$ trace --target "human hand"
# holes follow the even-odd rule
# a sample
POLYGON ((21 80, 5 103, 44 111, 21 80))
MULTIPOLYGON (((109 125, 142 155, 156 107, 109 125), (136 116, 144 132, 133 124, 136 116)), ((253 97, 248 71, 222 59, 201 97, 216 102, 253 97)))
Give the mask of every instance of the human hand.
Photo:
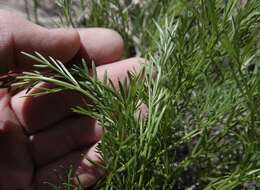
MULTIPOLYGON (((68 168, 72 166, 81 183, 86 187, 93 185, 98 178, 102 175, 102 171, 88 161, 86 158, 96 161, 100 161, 99 156, 95 151, 95 145, 101 138, 103 130, 93 119, 77 115, 71 112, 70 108, 82 104, 81 96, 74 92, 64 92, 37 97, 21 97, 26 94, 26 89, 13 95, 9 93, 7 89, 0 89, 0 148, 1 152, 0 161, 0 190, 15 190, 19 189, 30 190, 45 190, 50 187, 44 183, 46 182, 61 185, 60 177, 65 177, 68 168)), ((76 30, 74 29, 47 29, 31 23, 19 17, 12 13, 4 11, 0 11, 0 74, 5 74, 11 70, 19 72, 28 70, 32 68, 33 62, 19 52, 23 51, 29 53, 36 51, 46 56, 51 56, 68 64, 78 58, 93 59, 97 65, 97 71, 100 78, 106 70, 111 80, 115 82, 119 78, 124 78, 128 70, 139 67, 139 58, 134 58, 120 61, 123 51, 123 42, 120 36, 113 31, 106 29, 93 28, 76 30)), ((29 94, 37 91, 37 88, 30 90, 29 94)), ((42 86, 48 86, 48 84, 39 84, 42 86)))

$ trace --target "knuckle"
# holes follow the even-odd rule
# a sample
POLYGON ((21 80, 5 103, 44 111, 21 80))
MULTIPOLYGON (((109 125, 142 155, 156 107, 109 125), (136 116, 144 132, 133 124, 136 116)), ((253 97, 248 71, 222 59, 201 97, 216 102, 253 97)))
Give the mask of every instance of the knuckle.
POLYGON ((11 23, 10 20, 13 16, 9 11, 6 11, 0 10, 0 49, 3 45, 4 47, 9 41, 10 43, 11 36, 12 36, 10 28, 10 24, 8 23, 11 23))
POLYGON ((10 18, 13 18, 13 14, 7 11, 0 11, 0 74, 8 72, 13 66, 13 46, 14 48, 13 41, 13 35, 11 27, 12 22, 10 22, 10 18))
POLYGON ((10 17, 11 19, 14 15, 12 12, 4 10, 0 10, 0 23, 7 22, 5 21, 10 20, 10 17))
POLYGON ((21 20, 20 15, 14 12, 9 11, 5 10, 0 10, 0 26, 3 30, 3 28, 7 28, 9 29, 13 27, 17 27, 17 23, 21 20))

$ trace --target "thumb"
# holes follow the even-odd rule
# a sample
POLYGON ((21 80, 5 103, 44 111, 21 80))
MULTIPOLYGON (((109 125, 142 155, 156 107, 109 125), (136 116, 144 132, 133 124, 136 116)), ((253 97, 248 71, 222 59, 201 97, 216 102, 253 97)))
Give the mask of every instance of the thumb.
POLYGON ((20 53, 23 51, 28 53, 32 53, 36 51, 45 56, 51 56, 62 61, 62 62, 66 62, 74 56, 77 52, 80 46, 80 38, 78 32, 74 29, 49 29, 39 26, 28 21, 18 16, 13 13, 5 11, 0 11, 0 74, 10 70, 21 71, 28 69, 32 67, 33 61, 20 53))

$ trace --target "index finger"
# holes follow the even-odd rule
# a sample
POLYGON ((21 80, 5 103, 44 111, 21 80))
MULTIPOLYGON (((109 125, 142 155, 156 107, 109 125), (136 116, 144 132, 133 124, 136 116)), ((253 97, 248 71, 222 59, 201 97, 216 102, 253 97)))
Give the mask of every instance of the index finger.
POLYGON ((45 56, 51 56, 64 62, 66 62, 70 59, 76 54, 80 47, 80 38, 78 32, 74 29, 47 29, 32 23, 20 17, 13 13, 6 11, 0 11, 0 74, 12 70, 19 71, 23 71, 28 69, 32 67, 33 61, 20 53, 23 51, 29 53, 38 52, 45 56))

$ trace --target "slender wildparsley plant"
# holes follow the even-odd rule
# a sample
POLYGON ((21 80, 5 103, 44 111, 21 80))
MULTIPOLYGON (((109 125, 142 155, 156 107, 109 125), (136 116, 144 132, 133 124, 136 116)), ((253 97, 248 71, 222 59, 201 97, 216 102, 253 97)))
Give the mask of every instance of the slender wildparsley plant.
MULTIPOLYGON (((260 1, 256 0, 244 1, 198 0, 192 1, 182 0, 177 2, 173 0, 155 1, 150 0, 137 4, 132 3, 128 4, 124 1, 93 1, 86 19, 78 21, 73 19, 71 15, 73 7, 63 3, 72 1, 59 1, 59 6, 64 7, 66 20, 77 26, 86 25, 108 26, 116 29, 126 38, 127 55, 131 54, 131 47, 138 53, 146 50, 147 68, 139 74, 129 74, 129 85, 121 81, 117 90, 105 76, 103 81, 97 80, 93 64, 94 74, 90 74, 85 64, 67 69, 59 61, 52 59, 48 60, 40 55, 30 56, 38 61, 36 68, 47 68, 52 71, 52 75, 45 75, 38 72, 26 73, 18 78, 24 83, 33 85, 42 81, 55 84, 56 88, 50 90, 46 89, 43 93, 53 93, 64 90, 75 90, 92 101, 91 105, 73 108, 75 112, 93 117, 107 130, 98 148, 104 161, 104 168, 107 174, 96 184, 95 189, 205 189, 209 190, 252 189, 260 189, 260 84, 259 61, 259 29, 260 1), (147 108, 147 113, 143 116, 137 114, 142 102, 147 108)), ((79 10, 85 11, 88 7, 81 2, 79 10)))

